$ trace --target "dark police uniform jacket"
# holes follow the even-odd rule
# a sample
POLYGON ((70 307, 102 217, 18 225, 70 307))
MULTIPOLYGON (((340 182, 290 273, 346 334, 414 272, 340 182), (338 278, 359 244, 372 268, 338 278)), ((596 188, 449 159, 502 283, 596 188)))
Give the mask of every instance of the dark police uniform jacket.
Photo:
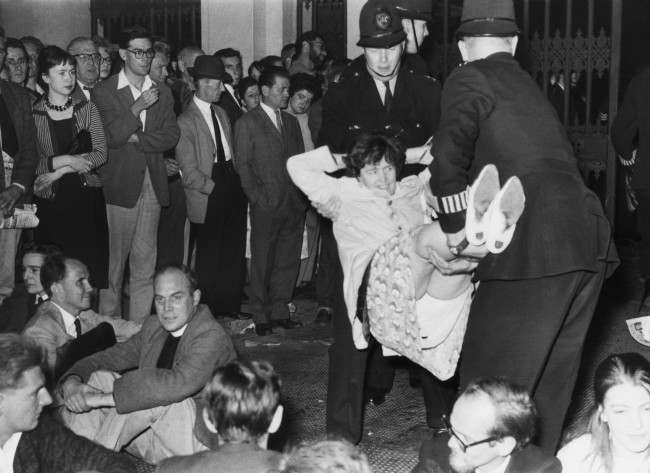
POLYGON ((328 145, 333 152, 347 153, 362 132, 382 131, 396 137, 404 147, 422 146, 427 141, 438 127, 440 112, 440 85, 435 79, 419 74, 412 69, 402 65, 397 76, 390 113, 386 111, 374 81, 365 67, 365 56, 353 62, 344 74, 339 83, 331 85, 323 101, 323 125, 318 140, 320 145, 328 145))
POLYGON ((442 119, 433 147, 434 160, 430 166, 432 191, 438 198, 440 223, 445 233, 456 233, 464 227, 467 188, 487 163, 496 164, 502 185, 513 174, 521 178, 526 198, 525 210, 517 225, 512 242, 502 254, 484 257, 477 270, 479 280, 540 278, 575 271, 599 271, 599 261, 616 261, 615 250, 609 248, 610 228, 598 199, 584 184, 577 167, 577 162, 564 129, 553 108, 536 84, 509 53, 498 53, 458 68, 447 79, 442 96, 442 119))

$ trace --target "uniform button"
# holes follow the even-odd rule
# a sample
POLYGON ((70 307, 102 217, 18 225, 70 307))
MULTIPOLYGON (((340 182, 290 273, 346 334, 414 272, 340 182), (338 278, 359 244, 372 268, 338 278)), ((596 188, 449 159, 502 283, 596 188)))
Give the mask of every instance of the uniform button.
POLYGON ((392 200, 390 200, 386 203, 390 206, 392 205, 392 200))
POLYGON ((400 224, 398 227, 399 232, 400 231, 402 231, 402 227, 400 224))

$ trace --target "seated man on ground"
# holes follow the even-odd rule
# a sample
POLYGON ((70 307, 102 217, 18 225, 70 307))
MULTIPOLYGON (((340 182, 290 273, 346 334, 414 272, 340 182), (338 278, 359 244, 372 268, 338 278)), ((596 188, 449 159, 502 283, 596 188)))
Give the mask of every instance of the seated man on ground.
POLYGON ((158 270, 154 278, 154 301, 156 313, 146 319, 141 330, 128 340, 83 359, 75 364, 61 378, 59 390, 65 404, 61 414, 65 422, 75 432, 117 452, 127 445, 129 451, 151 463, 156 463, 171 456, 192 454, 205 449, 194 434, 197 405, 195 401, 215 369, 237 358, 232 341, 207 308, 199 303, 201 295, 196 277, 189 268, 179 265, 167 265, 158 270))
POLYGON ((40 270, 47 256, 60 253, 60 249, 54 245, 34 243, 30 242, 24 245, 22 261, 23 291, 15 290, 10 297, 6 298, 0 306, 0 332, 21 332, 28 321, 32 318, 40 304, 50 297, 43 289, 40 279, 40 270))
POLYGON ((280 473, 371 473, 370 465, 365 454, 349 442, 338 440, 325 440, 300 447, 283 458, 280 473))
POLYGON ((218 368, 204 390, 205 407, 202 413, 203 419, 209 430, 218 435, 219 445, 215 450, 197 453, 193 455, 173 458, 164 461, 159 465, 158 473, 200 473, 208 471, 215 473, 259 473, 276 470, 280 457, 279 453, 267 450, 268 436, 278 430, 282 419, 283 408, 280 404, 280 381, 272 366, 268 362, 262 361, 243 362, 234 361, 225 366, 218 368))
POLYGON ((45 380, 41 367, 43 361, 42 350, 30 340, 16 334, 0 334, 0 471, 4 473, 68 473, 86 471, 99 471, 103 473, 130 473, 135 471, 135 466, 126 455, 115 453, 78 436, 47 414, 41 416, 42 410, 53 402, 45 386, 45 380))
POLYGON ((45 289, 48 300, 41 304, 33 317, 26 325, 22 335, 30 337, 46 350, 48 368, 55 379, 78 360, 115 344, 126 340, 139 331, 142 325, 139 323, 100 315, 90 310, 92 289, 88 268, 80 261, 64 257, 59 253, 47 257, 40 271, 41 288, 45 289))
POLYGON ((534 437, 537 419, 536 408, 528 393, 522 388, 498 378, 478 379, 469 384, 459 396, 454 405, 449 419, 444 419, 449 437, 448 441, 436 435, 421 445, 419 463, 411 473, 470 473, 474 472, 487 473, 559 473, 563 470, 558 460, 530 443, 534 437))

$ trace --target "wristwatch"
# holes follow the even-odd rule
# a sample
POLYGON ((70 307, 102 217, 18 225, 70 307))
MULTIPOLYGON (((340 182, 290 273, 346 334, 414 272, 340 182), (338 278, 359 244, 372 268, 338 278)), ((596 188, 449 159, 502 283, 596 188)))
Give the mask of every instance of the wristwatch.
POLYGON ((469 245, 467 238, 463 238, 463 240, 457 245, 448 247, 450 252, 455 256, 459 256, 469 245))

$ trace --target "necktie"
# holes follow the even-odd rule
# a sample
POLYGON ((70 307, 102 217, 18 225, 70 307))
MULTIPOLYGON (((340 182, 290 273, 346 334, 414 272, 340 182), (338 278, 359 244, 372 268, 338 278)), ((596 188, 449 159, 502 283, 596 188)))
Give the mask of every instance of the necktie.
POLYGON ((242 104, 241 98, 240 97, 236 89, 234 89, 234 98, 237 104, 237 106, 241 108, 242 104))
POLYGON ((213 124, 214 129, 216 150, 217 159, 217 163, 222 164, 226 162, 225 152, 224 152, 218 120, 215 113, 214 108, 210 107, 211 116, 213 124))
POLYGON ((281 117, 281 113, 280 110, 276 110, 275 112, 277 128, 281 135, 283 134, 283 125, 281 117))
POLYGON ((78 338, 82 335, 81 328, 81 324, 79 318, 75 318, 74 323, 76 333, 76 337, 78 338))
POLYGON ((83 90, 90 91, 92 90, 92 87, 89 87, 84 85, 82 86, 83 90))
POLYGON ((382 82, 385 88, 384 101, 384 105, 387 112, 390 112, 391 110, 393 96, 391 91, 390 89, 390 85, 388 81, 384 82, 382 82))
POLYGON ((175 337, 170 333, 168 333, 167 338, 164 344, 157 361, 156 367, 162 369, 172 369, 175 353, 178 346, 179 341, 181 337, 175 337))

